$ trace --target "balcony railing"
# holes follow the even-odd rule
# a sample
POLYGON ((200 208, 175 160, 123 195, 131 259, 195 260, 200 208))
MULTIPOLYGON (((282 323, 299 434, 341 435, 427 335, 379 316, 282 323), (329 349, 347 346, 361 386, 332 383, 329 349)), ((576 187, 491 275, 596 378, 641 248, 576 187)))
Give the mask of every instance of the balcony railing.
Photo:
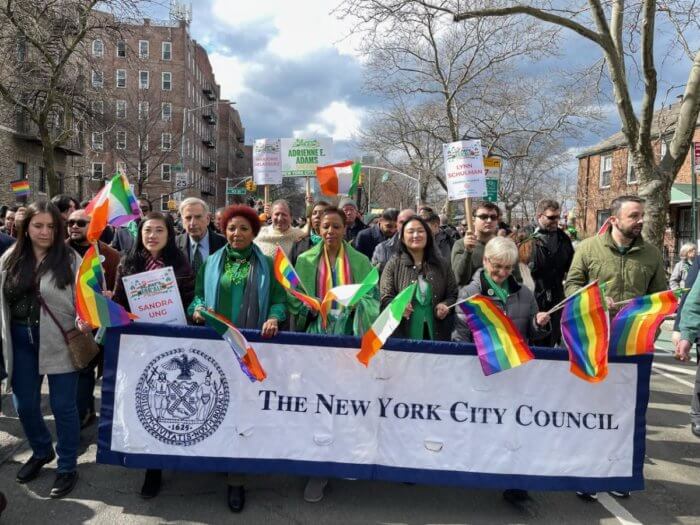
POLYGON ((203 85, 202 87, 202 91, 208 100, 212 101, 216 101, 217 99, 217 95, 214 89, 209 85, 203 85))
POLYGON ((207 148, 212 149, 216 148, 216 142, 214 138, 212 137, 204 137, 203 139, 202 137, 202 142, 207 148))

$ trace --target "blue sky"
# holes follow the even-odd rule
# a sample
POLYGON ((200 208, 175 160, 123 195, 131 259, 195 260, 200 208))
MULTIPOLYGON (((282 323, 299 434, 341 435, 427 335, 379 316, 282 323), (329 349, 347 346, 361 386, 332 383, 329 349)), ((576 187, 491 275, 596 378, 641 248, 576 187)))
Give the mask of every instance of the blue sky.
MULTIPOLYGON (((246 129, 246 140, 249 144, 254 138, 302 135, 309 136, 331 136, 337 141, 336 158, 344 157, 354 151, 351 141, 369 111, 381 103, 378 99, 362 92, 363 70, 361 60, 355 50, 357 42, 345 36, 351 32, 349 22, 339 21, 330 13, 337 0, 266 0, 259 2, 220 0, 199 0, 193 4, 192 36, 207 48, 223 98, 235 101, 246 129)), ((571 32, 565 32, 558 58, 526 66, 534 73, 585 66, 594 62, 600 55, 596 47, 571 32)), ((657 54, 660 81, 659 102, 666 97, 666 87, 675 84, 684 84, 689 70, 689 61, 668 57, 661 48, 657 54)), ((601 99, 601 106, 607 118, 596 133, 588 133, 579 141, 570 144, 573 150, 589 146, 620 129, 619 120, 611 100, 601 99)), ((641 98, 641 86, 631 74, 631 83, 636 102, 641 98)), ((670 99, 683 90, 676 88, 671 94, 670 99)), ((660 32, 659 39, 667 38, 660 32)))

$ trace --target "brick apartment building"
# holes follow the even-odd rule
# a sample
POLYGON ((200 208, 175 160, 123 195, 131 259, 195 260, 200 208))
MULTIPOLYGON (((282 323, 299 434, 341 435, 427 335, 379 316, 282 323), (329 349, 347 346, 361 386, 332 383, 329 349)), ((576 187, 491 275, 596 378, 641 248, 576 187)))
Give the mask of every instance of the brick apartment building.
POLYGON ((218 155, 217 167, 218 171, 217 207, 221 207, 232 202, 226 195, 227 179, 230 187, 237 185, 241 187, 244 178, 252 175, 252 157, 247 157, 245 153, 245 131, 238 112, 229 100, 221 100, 219 106, 219 116, 217 149, 218 155))
MULTIPOLYGON (((624 136, 619 132, 588 149, 578 155, 578 175, 576 215, 576 227, 583 236, 594 235, 610 214, 609 204, 617 196, 627 194, 636 194, 638 190, 638 181, 631 164, 624 136)), ((664 245, 664 256, 669 263, 675 259, 681 244, 692 241, 691 202, 691 149, 672 187, 670 207, 664 245)), ((680 104, 677 103, 655 114, 652 129, 655 153, 660 157, 666 153, 666 144, 661 138, 669 139, 674 130, 672 126, 664 123, 675 123, 680 104)), ((700 141, 700 118, 694 132, 694 142, 700 141)))

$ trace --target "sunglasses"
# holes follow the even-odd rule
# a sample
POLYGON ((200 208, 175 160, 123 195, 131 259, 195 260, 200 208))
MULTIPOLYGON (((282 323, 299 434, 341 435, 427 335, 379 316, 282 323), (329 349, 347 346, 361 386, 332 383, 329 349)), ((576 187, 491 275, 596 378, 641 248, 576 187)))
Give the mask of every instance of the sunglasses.
POLYGON ((66 224, 70 227, 77 226, 81 228, 85 227, 90 222, 88 221, 83 219, 80 219, 76 220, 68 220, 66 224))
POLYGON ((553 221, 558 220, 560 219, 560 215, 554 215, 550 216, 548 215, 544 215, 545 218, 549 221, 553 221))
POLYGON ((476 217, 483 221, 491 220, 492 221, 497 221, 498 219, 498 215, 492 214, 480 214, 476 215, 476 217))

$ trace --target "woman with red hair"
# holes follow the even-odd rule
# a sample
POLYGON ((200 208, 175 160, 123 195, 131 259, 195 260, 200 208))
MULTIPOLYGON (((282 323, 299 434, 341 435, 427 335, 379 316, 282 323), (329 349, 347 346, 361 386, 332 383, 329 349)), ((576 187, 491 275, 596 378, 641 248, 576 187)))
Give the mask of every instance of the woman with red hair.
MULTIPOLYGON (((195 287, 195 298, 188 309, 195 322, 202 323, 203 318, 200 312, 205 309, 212 310, 228 318, 237 328, 260 329, 264 337, 273 337, 278 333, 280 324, 286 319, 286 293, 273 275, 273 263, 271 258, 263 254, 253 242, 261 227, 257 214, 252 208, 241 205, 232 205, 222 213, 221 224, 228 244, 209 256, 198 271, 195 287)), ((229 474, 228 503, 232 512, 239 512, 244 508, 245 494, 242 475, 229 474)))

